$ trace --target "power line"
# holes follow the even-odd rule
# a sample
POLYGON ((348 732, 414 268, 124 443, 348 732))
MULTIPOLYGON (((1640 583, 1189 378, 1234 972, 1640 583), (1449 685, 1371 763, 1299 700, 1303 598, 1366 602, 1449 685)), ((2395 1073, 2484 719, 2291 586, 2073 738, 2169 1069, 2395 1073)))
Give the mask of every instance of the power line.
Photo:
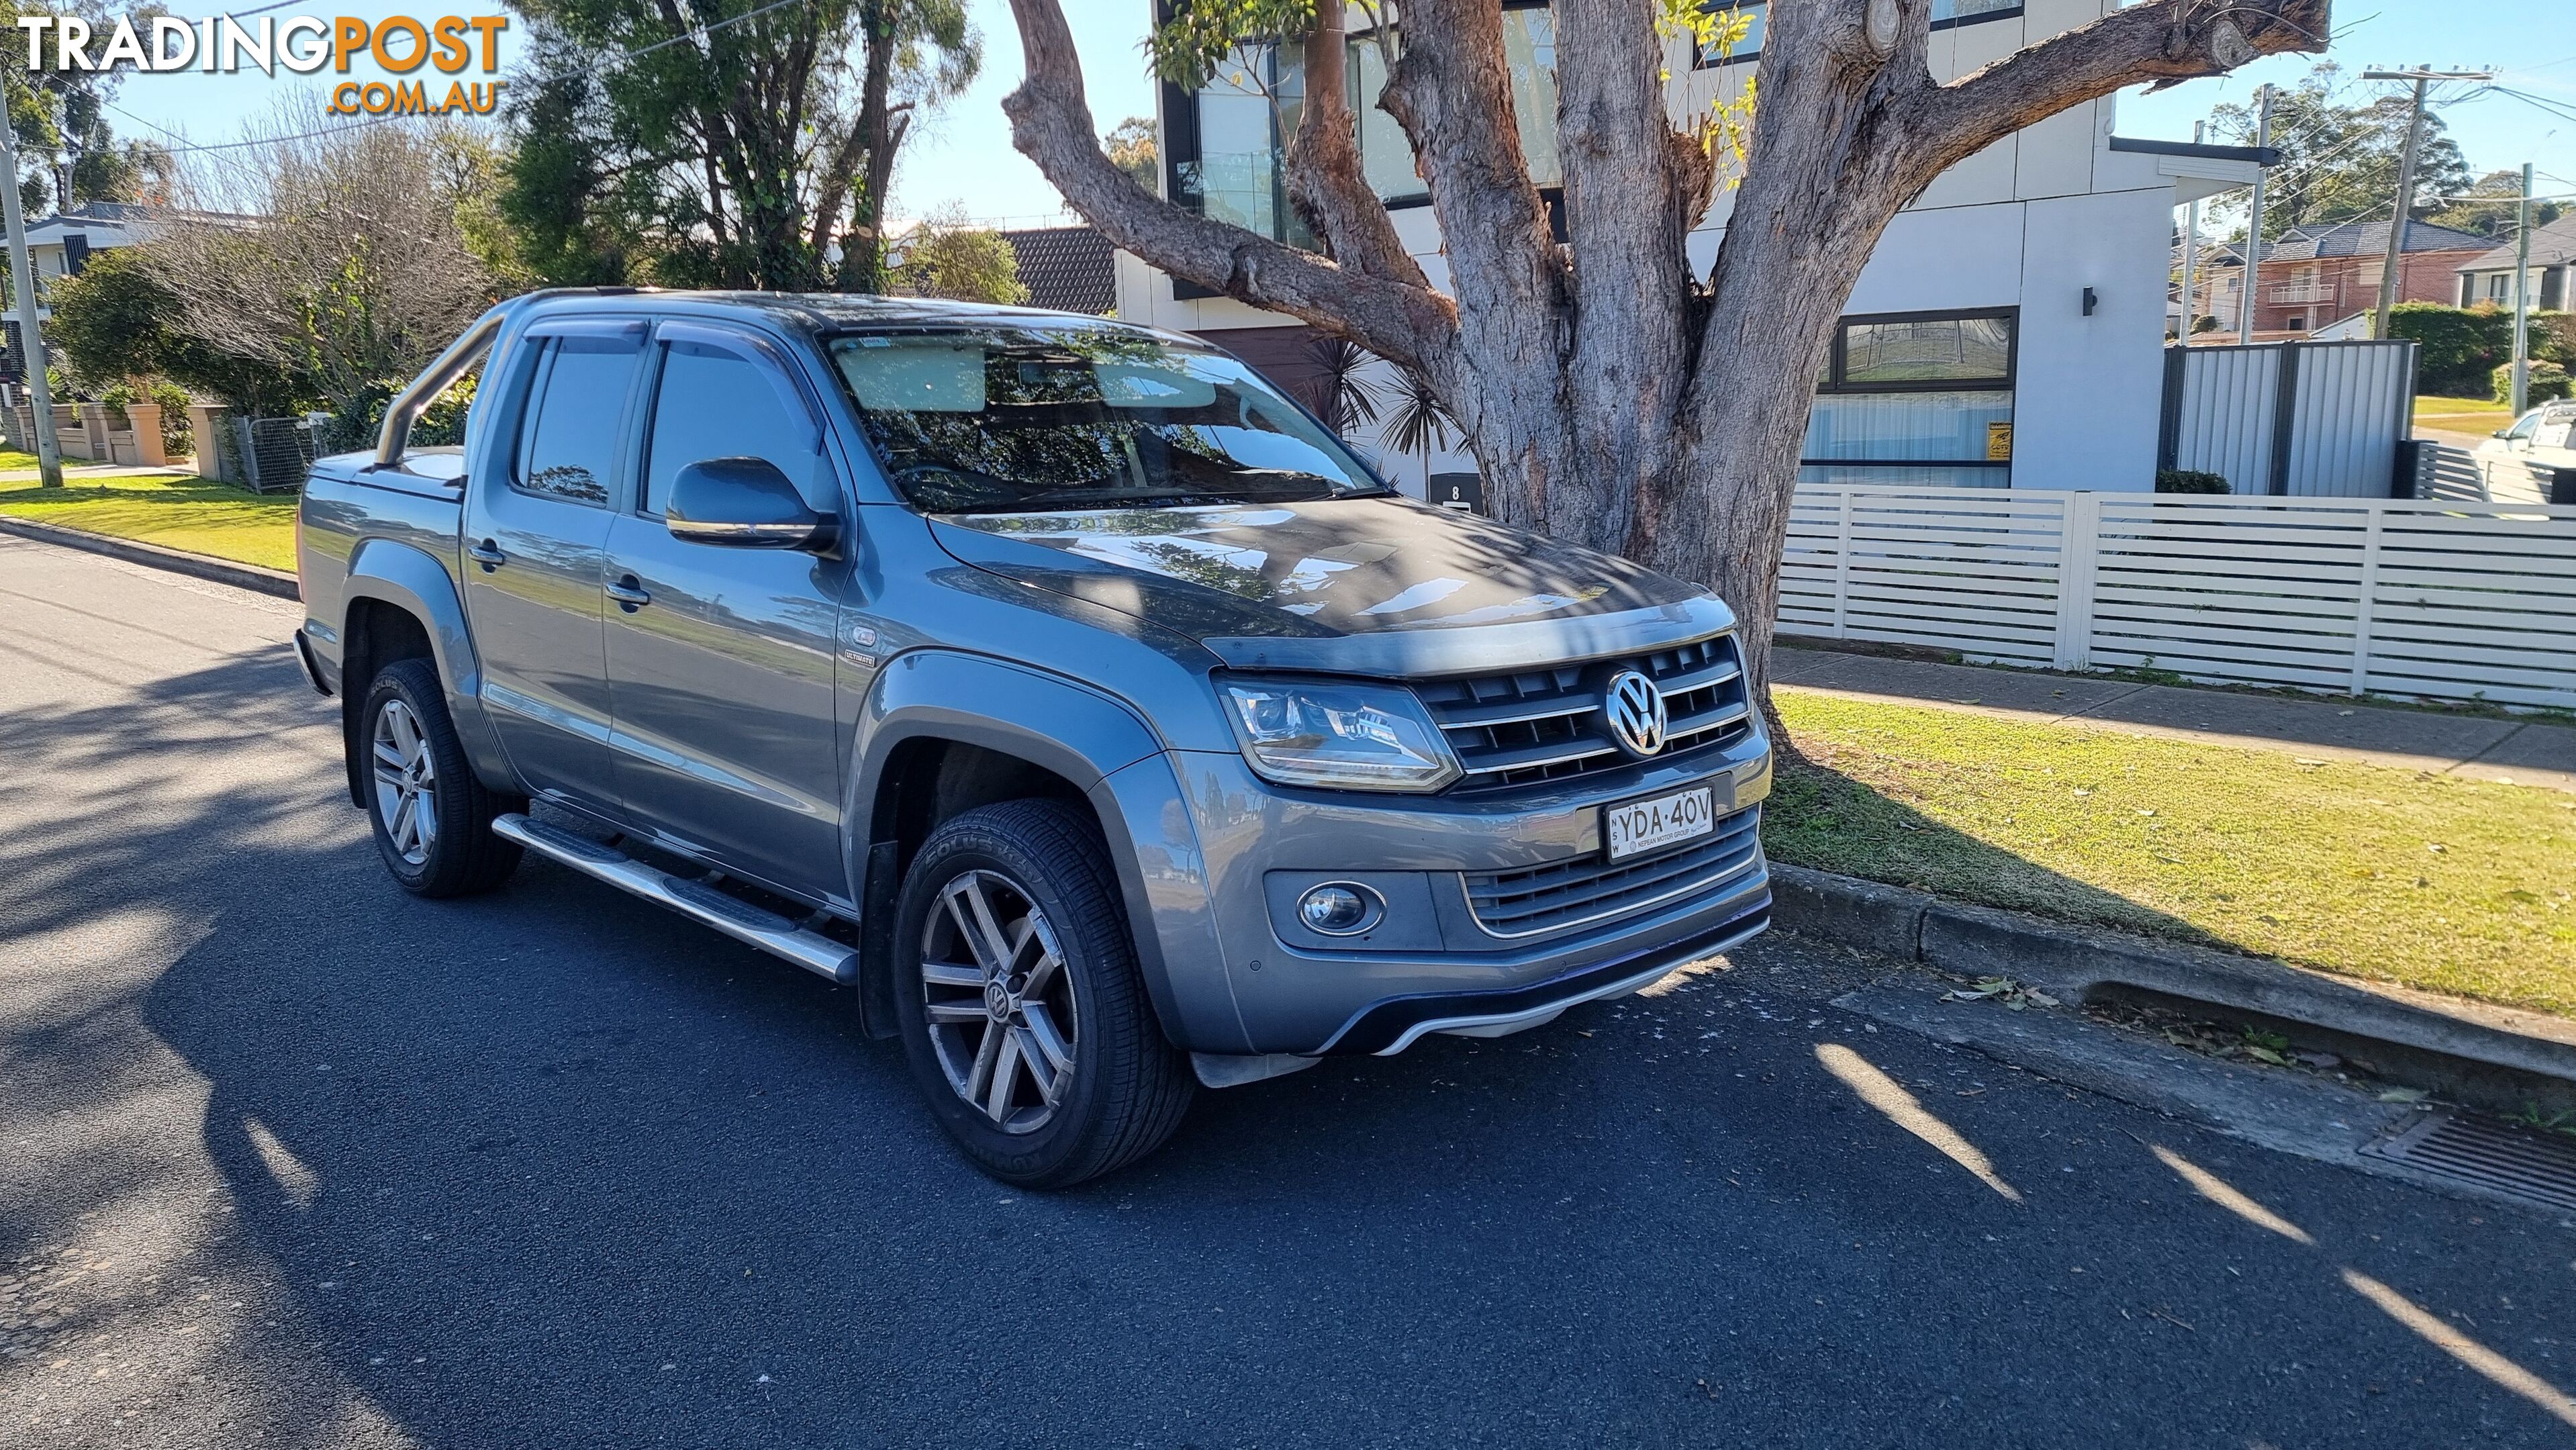
POLYGON ((2576 121, 2576 108, 2571 108, 2565 103, 2555 101, 2512 88, 2500 86, 2486 88, 2494 93, 2528 104, 2562 120, 2576 121))

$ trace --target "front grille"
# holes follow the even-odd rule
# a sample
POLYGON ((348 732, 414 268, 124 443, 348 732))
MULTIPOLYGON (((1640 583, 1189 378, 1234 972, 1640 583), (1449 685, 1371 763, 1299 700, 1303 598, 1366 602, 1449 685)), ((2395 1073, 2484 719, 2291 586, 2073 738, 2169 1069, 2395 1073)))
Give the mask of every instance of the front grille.
POLYGON ((1751 868, 1758 859, 1758 805, 1721 819, 1713 835, 1671 852, 1611 864, 1598 854, 1538 867, 1491 873, 1466 873, 1463 878, 1471 910, 1484 930, 1501 937, 1527 936, 1603 920, 1678 900, 1713 888, 1751 868))
POLYGON ((1416 688, 1467 772, 1451 793, 1480 794, 1563 780, 1625 765, 1632 760, 1608 735, 1601 706, 1608 679, 1623 669, 1636 669, 1655 682, 1664 695, 1669 721, 1665 746, 1657 760, 1735 743, 1751 728, 1739 656, 1733 635, 1720 635, 1634 657, 1510 673, 1422 682, 1416 688))

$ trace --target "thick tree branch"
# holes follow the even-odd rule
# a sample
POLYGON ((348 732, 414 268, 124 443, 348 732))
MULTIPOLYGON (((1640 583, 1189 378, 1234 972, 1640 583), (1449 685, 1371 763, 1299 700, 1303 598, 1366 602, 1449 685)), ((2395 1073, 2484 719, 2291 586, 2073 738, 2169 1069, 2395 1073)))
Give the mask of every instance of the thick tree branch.
POLYGON ((1915 99, 1903 123, 1914 138, 1912 166, 1926 185, 1943 170, 2013 133, 2070 107, 2129 85, 2219 75, 2266 54, 2324 51, 2330 35, 2330 0, 2143 0, 2085 25, 2052 36, 1915 99))
MULTIPOLYGON (((888 105, 897 29, 885 0, 871 0, 860 9, 860 30, 865 48, 861 86, 861 106, 851 128, 841 142, 824 177, 811 225, 810 243, 819 253, 842 223, 842 210, 860 156, 868 156, 873 164, 877 150, 892 150, 888 144, 888 105)), ((845 264, 841 270, 846 278, 855 270, 845 264)), ((873 282, 873 268, 864 268, 867 280, 873 282)))
POLYGON ((1490 301, 1497 319, 1506 314, 1536 333, 1551 331, 1562 276, 1544 204, 1530 175, 1512 105, 1500 7, 1488 0, 1414 0, 1404 8, 1401 42, 1381 104, 1403 126, 1421 163, 1448 259, 1454 295, 1472 303, 1490 301))
POLYGON ((1403 244, 1386 209, 1367 180, 1347 95, 1345 17, 1341 0, 1321 0, 1306 45, 1304 97, 1301 119, 1286 162, 1291 203, 1343 267, 1413 286, 1428 287, 1425 275, 1403 244))
POLYGON ((1202 217, 1144 191, 1100 150, 1077 55, 1059 0, 1012 0, 1027 64, 1026 80, 1002 104, 1012 123, 1014 146, 1031 159, 1077 212, 1121 247, 1170 273, 1262 307, 1283 311, 1419 372, 1451 376, 1458 339, 1456 309, 1449 299, 1427 288, 1365 274, 1236 227, 1202 217))

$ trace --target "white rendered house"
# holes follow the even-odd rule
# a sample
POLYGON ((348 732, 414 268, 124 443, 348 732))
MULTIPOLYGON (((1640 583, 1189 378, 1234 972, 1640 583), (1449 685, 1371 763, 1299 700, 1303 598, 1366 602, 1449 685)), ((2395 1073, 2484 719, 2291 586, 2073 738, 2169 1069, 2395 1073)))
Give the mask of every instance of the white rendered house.
MULTIPOLYGON (((1892 223, 1853 292, 1809 429, 1804 477, 1816 481, 2117 490, 2151 489, 2157 451, 2174 206, 2253 181, 2259 158, 2253 149, 2114 138, 2112 98, 2103 98, 2024 130, 1949 170, 1892 223)), ((1159 106, 1165 195, 1281 240, 1305 241, 1286 200, 1280 157, 1303 91, 1299 46, 1247 47, 1234 70, 1194 93, 1165 85, 1159 106)), ((1293 319, 1208 294, 1120 253, 1117 314, 1226 345, 1292 389, 1311 389, 1313 334, 1293 319)), ((1445 281, 1438 228, 1400 127, 1373 104, 1386 72, 1368 14, 1353 6, 1350 72, 1366 170, 1435 286, 1445 281)), ((1945 81, 2108 12, 2110 0, 1935 0, 1930 66, 1945 81)), ((1556 181, 1553 20, 1543 0, 1503 0, 1518 125, 1543 192, 1556 181)), ((1744 88, 1763 40, 1762 1, 1752 0, 1749 33, 1731 55, 1703 54, 1681 41, 1668 56, 1670 102, 1679 117, 1744 88)), ((1383 425, 1346 430, 1409 493, 1474 470, 1462 448, 1407 456, 1385 445, 1383 425)), ((1712 262, 1733 201, 1725 192, 1690 238, 1691 262, 1703 275, 1712 262)))

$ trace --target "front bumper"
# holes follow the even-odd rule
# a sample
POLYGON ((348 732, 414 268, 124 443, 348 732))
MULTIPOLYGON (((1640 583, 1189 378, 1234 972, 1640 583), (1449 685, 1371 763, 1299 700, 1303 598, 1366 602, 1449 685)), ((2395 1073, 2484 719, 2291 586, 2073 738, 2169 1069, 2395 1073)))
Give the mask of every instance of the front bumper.
POLYGON ((1528 986, 1484 992, 1432 994, 1387 998, 1361 1009, 1321 1048, 1321 1053, 1395 1055, 1432 1032, 1492 1036, 1541 1025, 1573 1006, 1639 991, 1682 965, 1724 952, 1760 933, 1769 923, 1771 900, 1766 881, 1759 892, 1729 899, 1742 908, 1715 927, 1702 929, 1680 940, 1629 952, 1528 986))
POLYGON ((1536 1024, 1574 1004, 1638 989, 1678 965, 1720 952, 1760 931, 1769 919, 1769 876, 1751 832, 1771 780, 1768 742, 1757 732, 1724 752, 1683 762, 1650 762, 1581 780, 1578 787, 1498 801, 1287 790, 1259 780, 1234 753, 1177 751, 1119 773, 1129 826, 1157 823, 1133 838, 1140 877, 1131 901, 1151 903, 1152 942, 1141 941, 1174 1040, 1195 1052, 1246 1054, 1396 1053, 1429 1032, 1498 1033, 1536 1024), (1717 810, 1744 828, 1747 847, 1730 867, 1690 881, 1688 890, 1640 893, 1618 911, 1569 913, 1559 925, 1503 932, 1478 916, 1469 885, 1497 873, 1537 873, 1601 860, 1601 806, 1703 784, 1717 789, 1717 810), (1391 905, 1382 927, 1349 941, 1327 942, 1296 925, 1288 905, 1308 881, 1350 878, 1379 889, 1391 905), (1166 772, 1175 790, 1158 808, 1132 788, 1141 775, 1166 772), (1187 845, 1170 827, 1186 814, 1187 845))

